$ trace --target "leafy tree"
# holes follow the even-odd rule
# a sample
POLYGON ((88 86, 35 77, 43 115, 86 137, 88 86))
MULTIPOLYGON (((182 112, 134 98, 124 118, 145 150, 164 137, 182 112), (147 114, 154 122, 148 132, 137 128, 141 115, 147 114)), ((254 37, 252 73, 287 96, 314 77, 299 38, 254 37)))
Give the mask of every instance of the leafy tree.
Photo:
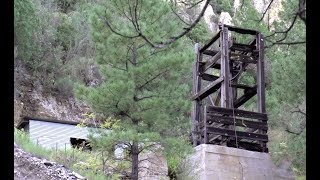
POLYGON ((76 91, 77 96, 88 102, 95 111, 118 119, 117 128, 112 128, 111 132, 103 134, 97 141, 101 146, 111 151, 118 145, 125 145, 132 165, 131 174, 131 179, 138 179, 139 157, 140 153, 146 150, 160 151, 166 155, 170 170, 174 171, 182 159, 186 156, 190 149, 188 144, 190 125, 189 113, 191 104, 188 98, 191 90, 191 64, 194 59, 193 54, 193 44, 184 37, 161 48, 153 46, 150 42, 158 42, 171 37, 179 33, 182 22, 170 10, 170 3, 155 0, 149 1, 119 1, 114 0, 98 4, 91 18, 93 29, 93 37, 96 44, 96 58, 105 81, 96 88, 79 85, 76 91), (135 35, 138 29, 143 35, 135 35))

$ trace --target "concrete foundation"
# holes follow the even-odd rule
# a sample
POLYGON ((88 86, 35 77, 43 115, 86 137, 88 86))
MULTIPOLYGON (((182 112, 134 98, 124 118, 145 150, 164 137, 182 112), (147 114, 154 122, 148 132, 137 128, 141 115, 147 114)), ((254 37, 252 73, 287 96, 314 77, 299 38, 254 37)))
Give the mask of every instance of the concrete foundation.
POLYGON ((234 148, 227 147, 214 145, 203 144, 195 147, 195 153, 191 156, 190 161, 190 170, 188 175, 191 179, 204 180, 293 180, 295 179, 292 173, 290 173, 284 170, 281 170, 274 165, 270 156, 268 153, 255 152, 251 151, 234 148))

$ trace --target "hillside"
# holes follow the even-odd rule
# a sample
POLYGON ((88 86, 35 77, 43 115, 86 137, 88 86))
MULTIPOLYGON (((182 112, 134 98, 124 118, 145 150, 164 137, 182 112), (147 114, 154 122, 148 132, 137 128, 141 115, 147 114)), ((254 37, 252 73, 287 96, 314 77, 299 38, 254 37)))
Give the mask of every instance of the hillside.
MULTIPOLYGON (((15 126, 24 116, 73 121, 80 121, 89 118, 85 115, 91 114, 90 118, 101 120, 107 128, 115 129, 116 133, 111 137, 106 137, 103 142, 93 139, 99 152, 112 151, 110 147, 119 142, 130 144, 134 140, 149 139, 161 142, 164 147, 170 172, 179 173, 179 166, 188 152, 188 140, 191 129, 191 116, 192 66, 194 59, 194 43, 205 44, 218 30, 218 22, 260 31, 266 38, 265 64, 266 80, 266 106, 268 117, 268 147, 275 164, 294 173, 297 178, 305 178, 306 154, 305 72, 306 53, 305 40, 305 5, 303 0, 292 0, 288 1, 278 0, 271 1, 257 0, 246 1, 236 0, 224 0, 198 1, 194 0, 176 1, 140 1, 129 1, 133 4, 124 1, 76 0, 25 0, 21 1, 15 0, 14 41, 14 122, 15 126), (207 7, 202 16, 201 12, 204 7, 207 7)), ((29 167, 35 170, 30 179, 36 179, 41 176, 45 179, 74 178, 70 171, 55 163, 43 164, 46 160, 37 158, 22 151, 15 143, 15 177, 22 179, 29 174, 29 167)), ((252 99, 240 108, 256 111, 256 104, 252 99)), ((127 166, 127 161, 120 162, 121 168, 114 171, 120 174, 127 166)), ((128 155, 140 152, 138 148, 128 149, 128 155)), ((255 79, 244 79, 243 82, 255 83, 255 79)), ((255 69, 250 69, 245 73, 255 75, 255 69)), ((95 168, 101 170, 101 164, 93 163, 95 168)), ((236 38, 247 43, 248 40, 240 36, 236 38)), ((128 161, 135 161, 132 155, 128 161)))

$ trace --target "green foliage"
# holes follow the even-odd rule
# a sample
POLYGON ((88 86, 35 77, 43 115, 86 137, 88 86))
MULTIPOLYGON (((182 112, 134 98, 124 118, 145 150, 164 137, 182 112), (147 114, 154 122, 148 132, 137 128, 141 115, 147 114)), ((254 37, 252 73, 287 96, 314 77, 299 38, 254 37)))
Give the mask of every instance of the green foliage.
POLYGON ((190 31, 187 35, 194 43, 201 43, 203 44, 210 39, 211 34, 209 32, 208 27, 204 20, 201 20, 197 25, 197 26, 190 31))
POLYGON ((234 0, 211 0, 210 4, 212 7, 214 11, 215 12, 219 14, 222 12, 228 12, 232 17, 234 13, 234 9, 233 6, 234 0))
POLYGON ((37 44, 32 40, 39 29, 39 20, 36 13, 37 9, 36 5, 31 1, 33 0, 21 0, 19 1, 14 1, 14 44, 18 46, 19 50, 19 57, 23 57, 26 61, 30 61, 32 58, 33 52, 34 54, 37 50, 37 44))
POLYGON ((38 156, 43 157, 47 157, 48 151, 30 140, 29 135, 27 134, 23 131, 15 128, 14 131, 14 141, 21 146, 21 148, 25 150, 27 152, 32 153, 38 156))
POLYGON ((58 94, 63 97, 72 97, 73 95, 73 83, 70 78, 68 78, 64 77, 59 79, 55 82, 55 86, 58 94))
MULTIPOLYGON (((272 65, 271 74, 267 77, 272 81, 266 93, 266 106, 269 119, 268 123, 270 128, 269 133, 270 141, 268 145, 273 158, 278 164, 284 159, 292 162, 291 167, 297 175, 303 175, 305 172, 305 128, 304 124, 306 120, 304 116, 298 113, 292 113, 300 108, 305 113, 305 76, 306 71, 305 44, 288 46, 282 45, 276 45, 266 49, 266 58, 272 65), (302 131, 299 135, 286 132, 291 131, 295 133, 302 131)), ((267 36, 275 31, 281 31, 286 30, 290 24, 297 6, 298 1, 294 0, 290 1, 282 1, 283 11, 280 12, 280 16, 281 22, 276 22, 269 27, 263 21, 259 23, 258 21, 261 16, 255 9, 250 1, 243 1, 242 9, 237 11, 234 16, 233 21, 236 25, 244 28, 260 30, 264 36, 268 38, 265 44, 269 46, 271 41, 275 41, 284 37, 284 34, 277 34, 276 36, 268 37, 267 36)), ((299 19, 287 35, 285 42, 302 41, 305 37, 305 26, 299 19)), ((246 38, 236 35, 237 41, 244 43, 248 43, 251 39, 246 38)), ((250 108, 253 104, 248 103, 246 108, 250 108)), ((241 81, 249 81, 245 79, 241 81)))
MULTIPOLYGON (((184 38, 162 49, 152 49, 142 37, 129 38, 113 33, 105 24, 106 20, 114 30, 127 36, 136 36, 136 30, 128 18, 124 17, 122 11, 133 11, 134 4, 123 1, 109 1, 96 5, 95 11, 90 20, 92 24, 93 31, 92 35, 96 45, 96 58, 101 73, 105 80, 95 88, 78 85, 76 89, 76 96, 90 104, 96 113, 101 113, 117 119, 117 128, 113 127, 108 133, 103 133, 98 137, 91 137, 93 146, 113 152, 115 146, 122 144, 131 144, 135 142, 140 143, 139 148, 142 153, 149 150, 163 151, 158 146, 168 149, 177 146, 184 147, 188 146, 184 137, 188 137, 188 131, 190 127, 190 120, 187 115, 190 110, 190 103, 187 97, 191 90, 190 83, 182 82, 181 77, 191 74, 191 63, 193 59, 193 46, 188 39, 184 38)), ((180 21, 170 11, 169 3, 159 1, 141 1, 139 5, 139 27, 145 36, 153 42, 160 42, 173 36, 179 32, 180 21)), ((176 169, 186 153, 183 149, 179 149, 179 153, 175 156, 168 150, 167 155, 170 168, 176 169)), ((204 33, 204 28, 194 31, 195 35, 204 33)), ((132 151, 131 147, 126 145, 128 153, 132 151)), ((110 118, 105 125, 109 126, 110 118)))
POLYGON ((74 171, 89 179, 106 180, 116 180, 120 179, 120 172, 114 172, 113 169, 116 165, 124 167, 123 162, 115 162, 108 159, 108 155, 106 152, 102 153, 102 151, 93 151, 91 152, 83 151, 80 149, 76 149, 52 150, 46 149, 38 145, 31 141, 28 134, 21 130, 14 128, 14 137, 15 141, 23 150, 41 158, 45 158, 52 161, 62 164, 74 171), (105 171, 110 173, 112 174, 105 174, 105 171))
POLYGON ((182 163, 183 162, 187 159, 188 155, 192 153, 194 151, 193 150, 192 146, 188 145, 188 143, 189 139, 184 139, 168 138, 164 143, 166 160, 167 160, 168 167, 170 170, 170 172, 178 174, 182 172, 184 170, 180 168, 182 163))

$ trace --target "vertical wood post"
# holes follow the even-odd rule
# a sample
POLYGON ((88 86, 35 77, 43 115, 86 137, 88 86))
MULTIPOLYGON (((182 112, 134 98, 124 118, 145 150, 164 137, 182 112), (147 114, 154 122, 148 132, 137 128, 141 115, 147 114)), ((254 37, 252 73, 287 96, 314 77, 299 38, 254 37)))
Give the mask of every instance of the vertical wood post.
POLYGON ((258 112, 263 113, 264 113, 266 112, 265 107, 265 83, 264 64, 264 41, 263 36, 260 32, 258 35, 257 33, 257 49, 259 53, 257 65, 257 86, 258 108, 258 112))
POLYGON ((207 125, 207 115, 206 117, 207 111, 207 106, 204 106, 204 119, 203 117, 204 128, 203 133, 204 131, 204 138, 202 143, 204 144, 208 144, 208 140, 207 125))
MULTIPOLYGON (((259 55, 258 53, 257 72, 257 98, 258 112, 260 113, 264 113, 266 112, 265 105, 265 85, 264 58, 264 42, 263 35, 260 33, 258 33, 256 38, 257 40, 257 48, 259 55)), ((262 142, 260 142, 260 146, 261 145, 263 150, 261 151, 266 151, 266 143, 262 142)), ((266 134, 266 131, 260 130, 259 129, 259 133, 266 134)))
MULTIPOLYGON (((195 146, 197 145, 197 141, 201 139, 199 138, 197 138, 197 133, 196 135, 195 131, 199 132, 200 130, 199 126, 200 120, 200 100, 197 100, 197 99, 193 101, 192 112, 191 117, 192 115, 192 133, 193 145, 195 146)), ((196 62, 194 63, 193 70, 193 94, 195 94, 199 92, 201 87, 201 78, 199 77, 200 63, 199 63, 201 60, 201 55, 199 51, 199 44, 197 43, 195 44, 196 62)), ((200 136, 201 138, 201 135, 200 136)))
POLYGON ((221 30, 220 42, 221 46, 221 77, 223 77, 223 80, 221 84, 221 107, 229 108, 231 107, 230 94, 230 89, 229 85, 230 73, 229 54, 228 32, 228 28, 224 27, 224 26, 222 23, 221 30))

